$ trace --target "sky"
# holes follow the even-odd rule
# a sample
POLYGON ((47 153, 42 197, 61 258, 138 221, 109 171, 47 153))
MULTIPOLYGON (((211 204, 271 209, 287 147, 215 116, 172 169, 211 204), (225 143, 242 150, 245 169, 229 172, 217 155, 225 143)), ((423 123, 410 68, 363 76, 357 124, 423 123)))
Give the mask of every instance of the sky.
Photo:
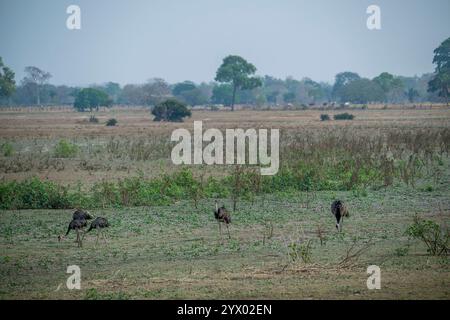
POLYGON ((0 55, 5 63, 15 71, 17 82, 24 77, 24 67, 32 65, 52 73, 52 84, 83 85, 113 81, 121 84, 142 83, 154 77, 160 77, 171 83, 187 80, 212 82, 223 58, 230 54, 240 55, 256 66, 258 75, 269 75, 281 78, 291 76, 297 79, 308 77, 316 81, 332 82, 337 72, 356 71, 362 76, 371 78, 385 71, 398 75, 412 76, 433 71, 433 50, 450 35, 450 0, 151 0, 0 0, 0 55), (69 30, 66 26, 67 15, 66 10, 69 5, 78 5, 81 10, 81 30, 69 30), (365 22, 369 16, 366 12, 368 5, 379 5, 381 12, 381 30, 369 30, 365 22))

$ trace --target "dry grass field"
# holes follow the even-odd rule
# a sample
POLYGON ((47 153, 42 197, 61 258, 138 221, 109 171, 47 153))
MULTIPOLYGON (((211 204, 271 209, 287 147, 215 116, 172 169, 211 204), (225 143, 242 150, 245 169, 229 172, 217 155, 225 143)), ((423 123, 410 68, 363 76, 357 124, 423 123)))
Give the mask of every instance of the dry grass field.
MULTIPOLYGON (((65 231, 71 216, 72 209, 21 209, 0 211, 0 299, 217 299, 450 299, 450 273, 449 256, 431 256, 423 243, 404 234, 417 215, 447 228, 450 221, 450 170, 448 154, 450 147, 450 110, 444 106, 418 109, 389 106, 364 110, 242 111, 194 111, 192 117, 183 123, 153 123, 149 110, 142 108, 101 110, 95 113, 99 124, 88 123, 89 115, 64 109, 32 109, 0 110, 0 180, 4 183, 36 177, 70 187, 80 183, 84 189, 104 181, 115 181, 139 175, 142 179, 152 179, 179 169, 170 162, 170 135, 173 130, 182 127, 193 131, 193 121, 202 120, 204 128, 276 128, 281 130, 281 160, 297 168, 295 160, 320 169, 337 164, 339 155, 354 160, 357 168, 373 158, 373 167, 361 172, 351 166, 341 179, 354 183, 345 188, 333 187, 337 182, 315 172, 320 188, 279 189, 240 200, 231 225, 231 239, 220 238, 213 214, 214 200, 205 196, 195 205, 191 199, 180 198, 166 205, 94 207, 91 211, 94 215, 107 217, 111 225, 108 231, 108 243, 95 244, 95 234, 86 236, 83 248, 77 248, 73 232, 66 241, 58 242, 56 237, 65 231), (342 198, 348 205, 351 215, 345 222, 343 232, 337 234, 329 206, 335 198, 342 198), (68 290, 65 285, 68 265, 79 265, 82 273, 81 290, 68 290), (381 290, 367 290, 368 265, 378 265, 381 269, 381 290), (395 159, 400 171, 393 182, 389 180, 389 167, 383 167, 384 154, 378 158, 381 149, 395 159), (75 155, 61 158, 55 155, 55 148, 62 139, 78 147, 75 155), (320 121, 320 114, 333 114, 351 112, 356 118, 351 121, 320 121), (343 143, 349 155, 333 154, 333 148, 343 143), (385 186, 372 182, 378 171, 384 175, 385 186), (118 120, 117 127, 106 127, 105 123, 110 117, 118 120)), ((202 174, 217 177, 226 176, 231 168, 199 166, 191 168, 195 176, 202 174)), ((232 208, 230 197, 223 197, 219 201, 232 208)))

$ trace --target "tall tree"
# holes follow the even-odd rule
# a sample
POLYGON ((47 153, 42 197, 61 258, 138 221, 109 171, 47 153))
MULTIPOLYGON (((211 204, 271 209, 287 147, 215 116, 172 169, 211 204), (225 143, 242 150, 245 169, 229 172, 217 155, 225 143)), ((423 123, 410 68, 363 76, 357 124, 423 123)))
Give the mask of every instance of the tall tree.
POLYGON ((25 84, 26 83, 30 83, 34 85, 36 89, 37 104, 40 105, 40 89, 52 76, 51 74, 33 66, 29 66, 25 68, 25 72, 27 75, 24 79, 25 84))
POLYGON ((342 99, 341 94, 342 89, 347 85, 352 82, 361 79, 359 75, 356 73, 347 71, 347 72, 338 73, 335 78, 335 83, 333 87, 332 96, 335 98, 342 99))
POLYGON ((81 90, 77 93, 76 98, 74 103, 74 107, 77 111, 84 112, 87 108, 92 112, 93 108, 99 109, 100 106, 110 107, 112 104, 112 99, 104 91, 93 88, 86 88, 81 90))
POLYGON ((236 92, 238 89, 245 90, 250 90, 263 85, 260 79, 256 77, 249 77, 256 73, 256 67, 252 64, 248 62, 243 58, 235 55, 231 55, 224 58, 222 65, 218 69, 216 75, 215 80, 222 83, 228 83, 232 85, 232 98, 231 107, 233 111, 236 97, 236 92))
POLYGON ((0 98, 4 97, 9 98, 14 92, 16 88, 16 84, 14 79, 15 75, 15 74, 9 67, 5 66, 1 57, 0 58, 0 98))
POLYGON ((445 100, 447 105, 449 105, 450 77, 450 38, 448 38, 437 48, 434 51, 434 55, 433 62, 436 66, 435 75, 428 84, 428 92, 439 92, 439 96, 443 97, 445 100))

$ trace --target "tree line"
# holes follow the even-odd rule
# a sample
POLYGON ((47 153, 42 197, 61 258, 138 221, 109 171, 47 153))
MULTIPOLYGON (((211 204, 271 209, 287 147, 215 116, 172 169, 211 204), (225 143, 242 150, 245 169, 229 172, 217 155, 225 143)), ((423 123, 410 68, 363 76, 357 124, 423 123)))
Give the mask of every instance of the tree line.
POLYGON ((233 108, 236 103, 255 107, 278 106, 304 106, 331 103, 329 102, 358 104, 377 103, 393 103, 448 102, 450 83, 450 37, 434 51, 433 63, 436 65, 435 72, 412 77, 398 76, 385 72, 371 79, 362 77, 357 73, 348 71, 336 74, 335 83, 317 82, 309 78, 298 80, 291 77, 280 79, 271 76, 255 77, 256 67, 241 57, 232 55, 225 58, 216 73, 215 81, 198 84, 188 80, 180 83, 170 84, 163 79, 157 78, 151 79, 142 84, 127 84, 123 86, 113 82, 81 88, 49 84, 52 74, 33 66, 25 67, 25 78, 16 84, 13 71, 5 65, 0 56, 0 106, 71 105, 81 111, 92 110, 102 106, 120 105, 129 106, 153 106, 172 98, 189 106, 212 105, 221 105, 233 108))

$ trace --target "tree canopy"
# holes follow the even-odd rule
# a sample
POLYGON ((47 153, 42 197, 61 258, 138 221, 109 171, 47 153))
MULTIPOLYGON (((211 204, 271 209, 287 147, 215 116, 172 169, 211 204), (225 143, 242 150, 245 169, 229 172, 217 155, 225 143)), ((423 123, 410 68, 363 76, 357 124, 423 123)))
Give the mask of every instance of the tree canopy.
POLYGON ((450 79, 450 38, 448 38, 437 48, 434 51, 434 55, 433 62, 436 66, 435 73, 434 77, 429 81, 428 86, 428 92, 438 92, 439 96, 444 98, 448 106, 449 103, 450 79))
POLYGON ((256 88, 262 85, 260 78, 250 76, 256 73, 256 67, 252 64, 248 62, 243 58, 235 55, 231 55, 224 58, 222 65, 218 69, 216 74, 215 81, 223 83, 228 83, 232 85, 232 96, 231 107, 233 111, 236 97, 236 92, 238 89, 249 90, 256 88))
POLYGON ((82 112, 86 111, 87 108, 91 112, 94 108, 98 110, 98 108, 102 106, 106 107, 110 107, 112 104, 112 99, 104 92, 100 90, 93 88, 86 88, 80 90, 76 95, 74 104, 74 108, 79 111, 82 112))
POLYGON ((5 66, 1 57, 0 58, 0 97, 10 97, 14 92, 16 88, 16 84, 14 78, 15 78, 15 74, 9 67, 5 66))
POLYGON ((36 102, 39 106, 41 103, 40 96, 40 92, 41 86, 43 86, 52 76, 50 73, 40 69, 38 67, 32 66, 28 66, 24 68, 27 75, 23 80, 24 83, 27 83, 35 86, 36 94, 36 102))

